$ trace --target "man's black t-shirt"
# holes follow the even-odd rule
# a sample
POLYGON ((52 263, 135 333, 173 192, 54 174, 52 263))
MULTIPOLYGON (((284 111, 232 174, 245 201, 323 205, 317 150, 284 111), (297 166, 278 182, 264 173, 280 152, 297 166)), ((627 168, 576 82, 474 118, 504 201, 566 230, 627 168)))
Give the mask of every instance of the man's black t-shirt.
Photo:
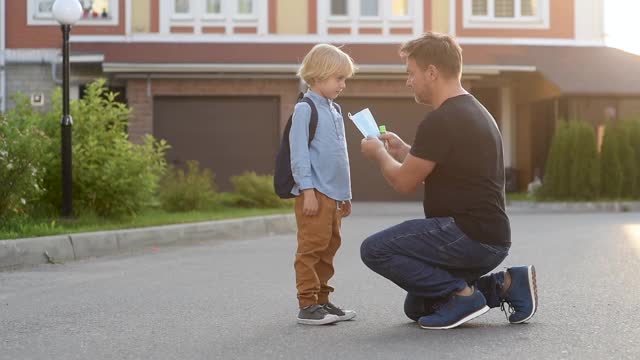
POLYGON ((425 188, 423 205, 426 217, 452 217, 463 232, 473 240, 488 244, 499 245, 510 245, 510 225, 505 210, 503 149, 501 136, 495 120, 482 104, 469 94, 464 94, 447 99, 441 106, 430 113, 420 124, 410 152, 413 156, 436 162, 435 168, 425 181, 425 188))

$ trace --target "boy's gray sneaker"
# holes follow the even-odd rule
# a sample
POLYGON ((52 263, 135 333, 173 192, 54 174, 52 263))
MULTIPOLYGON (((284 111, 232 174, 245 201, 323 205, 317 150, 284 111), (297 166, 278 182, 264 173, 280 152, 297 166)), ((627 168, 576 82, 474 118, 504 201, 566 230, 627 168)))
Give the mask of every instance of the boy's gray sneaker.
POLYGON ((340 320, 338 316, 329 313, 322 305, 314 304, 301 309, 300 310, 297 318, 297 322, 301 324, 310 325, 321 325, 330 324, 336 322, 340 320))
POLYGON ((356 312, 352 310, 347 310, 341 309, 330 302, 326 304, 322 305, 326 311, 330 314, 332 314, 338 316, 339 320, 340 321, 344 321, 353 319, 356 315, 356 312))

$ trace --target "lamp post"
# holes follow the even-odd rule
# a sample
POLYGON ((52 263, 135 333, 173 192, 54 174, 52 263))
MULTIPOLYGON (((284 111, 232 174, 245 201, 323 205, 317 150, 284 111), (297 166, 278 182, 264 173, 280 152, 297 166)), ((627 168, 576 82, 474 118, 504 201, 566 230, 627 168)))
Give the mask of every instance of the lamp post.
POLYGON ((72 25, 78 21, 81 17, 83 12, 81 5, 78 0, 55 0, 52 9, 53 16, 61 25, 63 37, 62 57, 63 59, 63 111, 61 123, 61 147, 62 169, 62 192, 63 196, 62 213, 62 217, 71 217, 73 213, 72 200, 72 128, 73 120, 69 113, 69 74, 70 70, 69 57, 69 35, 72 25))

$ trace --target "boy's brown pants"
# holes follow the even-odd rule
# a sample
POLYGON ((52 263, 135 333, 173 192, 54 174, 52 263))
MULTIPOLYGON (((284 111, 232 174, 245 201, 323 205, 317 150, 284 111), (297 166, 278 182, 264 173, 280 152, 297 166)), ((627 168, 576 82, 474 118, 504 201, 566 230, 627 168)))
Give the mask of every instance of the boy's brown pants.
POLYGON ((328 302, 329 293, 335 290, 328 285, 328 280, 334 275, 333 259, 341 243, 340 231, 342 212, 337 206, 338 202, 317 191, 314 191, 319 205, 318 213, 314 216, 303 216, 304 195, 298 196, 295 200, 295 213, 298 231, 297 235, 298 246, 294 264, 296 275, 297 296, 300 308, 315 304, 323 304, 328 302))

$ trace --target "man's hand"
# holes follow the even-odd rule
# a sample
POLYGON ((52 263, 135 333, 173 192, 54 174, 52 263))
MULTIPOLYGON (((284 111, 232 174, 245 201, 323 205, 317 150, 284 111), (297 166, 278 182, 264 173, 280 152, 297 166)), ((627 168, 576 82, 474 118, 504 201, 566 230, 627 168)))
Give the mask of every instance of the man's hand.
POLYGON ((304 200, 303 209, 303 215, 308 216, 315 216, 318 212, 318 202, 315 193, 314 189, 307 189, 303 191, 304 200))
POLYGON ((373 137, 367 137, 361 141, 361 150, 364 156, 368 159, 373 160, 377 160, 380 151, 386 151, 383 142, 377 138, 373 137))
POLYGON ((385 132, 380 135, 380 139, 388 144, 387 145, 389 154, 395 159, 400 162, 403 162, 410 150, 410 146, 403 141, 398 135, 392 132, 385 132))
POLYGON ((349 200, 342 202, 342 208, 341 206, 342 212, 342 217, 347 217, 351 214, 352 206, 351 201, 349 200))

